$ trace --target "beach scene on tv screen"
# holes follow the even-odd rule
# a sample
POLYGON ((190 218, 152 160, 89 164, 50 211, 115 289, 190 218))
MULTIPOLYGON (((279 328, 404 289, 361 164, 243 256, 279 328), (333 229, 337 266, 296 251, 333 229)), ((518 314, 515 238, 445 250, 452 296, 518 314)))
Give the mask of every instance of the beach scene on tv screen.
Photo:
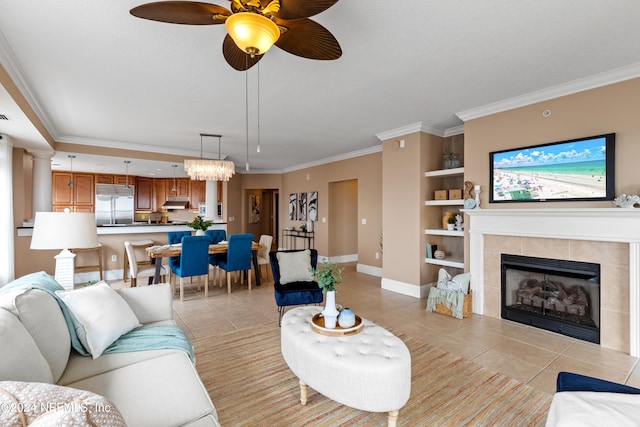
POLYGON ((606 198, 606 137, 592 139, 512 150, 493 154, 493 201, 517 201, 585 198, 606 198))

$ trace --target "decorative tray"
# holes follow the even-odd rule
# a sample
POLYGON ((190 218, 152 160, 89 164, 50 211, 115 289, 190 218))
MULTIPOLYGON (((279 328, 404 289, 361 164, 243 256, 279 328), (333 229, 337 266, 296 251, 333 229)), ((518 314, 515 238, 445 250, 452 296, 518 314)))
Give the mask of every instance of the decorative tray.
POLYGON ((324 318, 321 313, 318 313, 313 316, 310 323, 313 331, 320 334, 330 336, 345 336, 354 335, 362 331, 364 327, 363 321, 359 316, 355 315, 356 321, 354 326, 347 328, 343 328, 338 325, 333 329, 325 328, 324 322, 324 318))

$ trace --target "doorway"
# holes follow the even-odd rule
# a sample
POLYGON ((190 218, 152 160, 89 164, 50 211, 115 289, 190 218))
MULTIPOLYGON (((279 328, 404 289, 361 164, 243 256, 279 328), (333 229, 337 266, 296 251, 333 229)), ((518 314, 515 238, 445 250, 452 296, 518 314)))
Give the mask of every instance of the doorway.
POLYGON ((357 260, 358 248, 358 181, 356 179, 329 183, 329 257, 343 257, 350 260, 357 260))

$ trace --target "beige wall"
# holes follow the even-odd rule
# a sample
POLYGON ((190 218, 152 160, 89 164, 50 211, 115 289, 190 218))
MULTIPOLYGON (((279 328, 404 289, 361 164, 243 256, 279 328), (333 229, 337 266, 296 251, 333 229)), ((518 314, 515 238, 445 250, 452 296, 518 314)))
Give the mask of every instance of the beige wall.
POLYGON ((358 250, 358 241, 357 237, 358 225, 358 207, 357 203, 358 193, 358 184, 357 180, 346 180, 348 181, 333 182, 329 184, 329 218, 339 218, 341 221, 331 221, 329 224, 329 250, 328 255, 333 256, 357 254, 358 250))
POLYGON ((383 188, 384 270, 384 278, 412 285, 419 286, 433 280, 433 266, 427 266, 424 262, 424 247, 427 240, 424 231, 433 213, 425 208, 424 201, 428 198, 427 194, 435 189, 424 177, 424 171, 441 168, 444 138, 419 132, 388 140, 383 142, 383 188), (404 140, 404 149, 400 144, 404 140))
POLYGON ((489 171, 489 152, 613 132, 616 133, 616 178, 615 194, 640 194, 640 188, 637 170, 637 160, 640 156, 640 121, 638 117, 640 94, 640 78, 570 95, 465 122, 465 179, 481 185, 481 207, 486 208, 524 208, 599 207, 610 207, 612 202, 565 202, 488 204, 489 171), (542 112, 547 109, 551 111, 550 117, 543 117, 542 112))

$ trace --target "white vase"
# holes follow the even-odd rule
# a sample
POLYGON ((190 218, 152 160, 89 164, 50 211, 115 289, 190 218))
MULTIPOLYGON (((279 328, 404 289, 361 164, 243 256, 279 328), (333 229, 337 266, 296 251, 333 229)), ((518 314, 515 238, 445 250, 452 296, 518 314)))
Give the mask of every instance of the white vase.
POLYGON ((196 231, 195 236, 203 236, 205 235, 205 231, 200 229, 199 229, 197 230, 196 231))
POLYGON ((336 309, 335 300, 335 291, 326 291, 326 297, 325 308, 322 313, 324 320, 325 328, 330 329, 334 329, 336 326, 337 318, 340 312, 336 309))
POLYGON ((306 231, 309 232, 313 232, 313 221, 311 220, 307 220, 306 225, 306 231))

